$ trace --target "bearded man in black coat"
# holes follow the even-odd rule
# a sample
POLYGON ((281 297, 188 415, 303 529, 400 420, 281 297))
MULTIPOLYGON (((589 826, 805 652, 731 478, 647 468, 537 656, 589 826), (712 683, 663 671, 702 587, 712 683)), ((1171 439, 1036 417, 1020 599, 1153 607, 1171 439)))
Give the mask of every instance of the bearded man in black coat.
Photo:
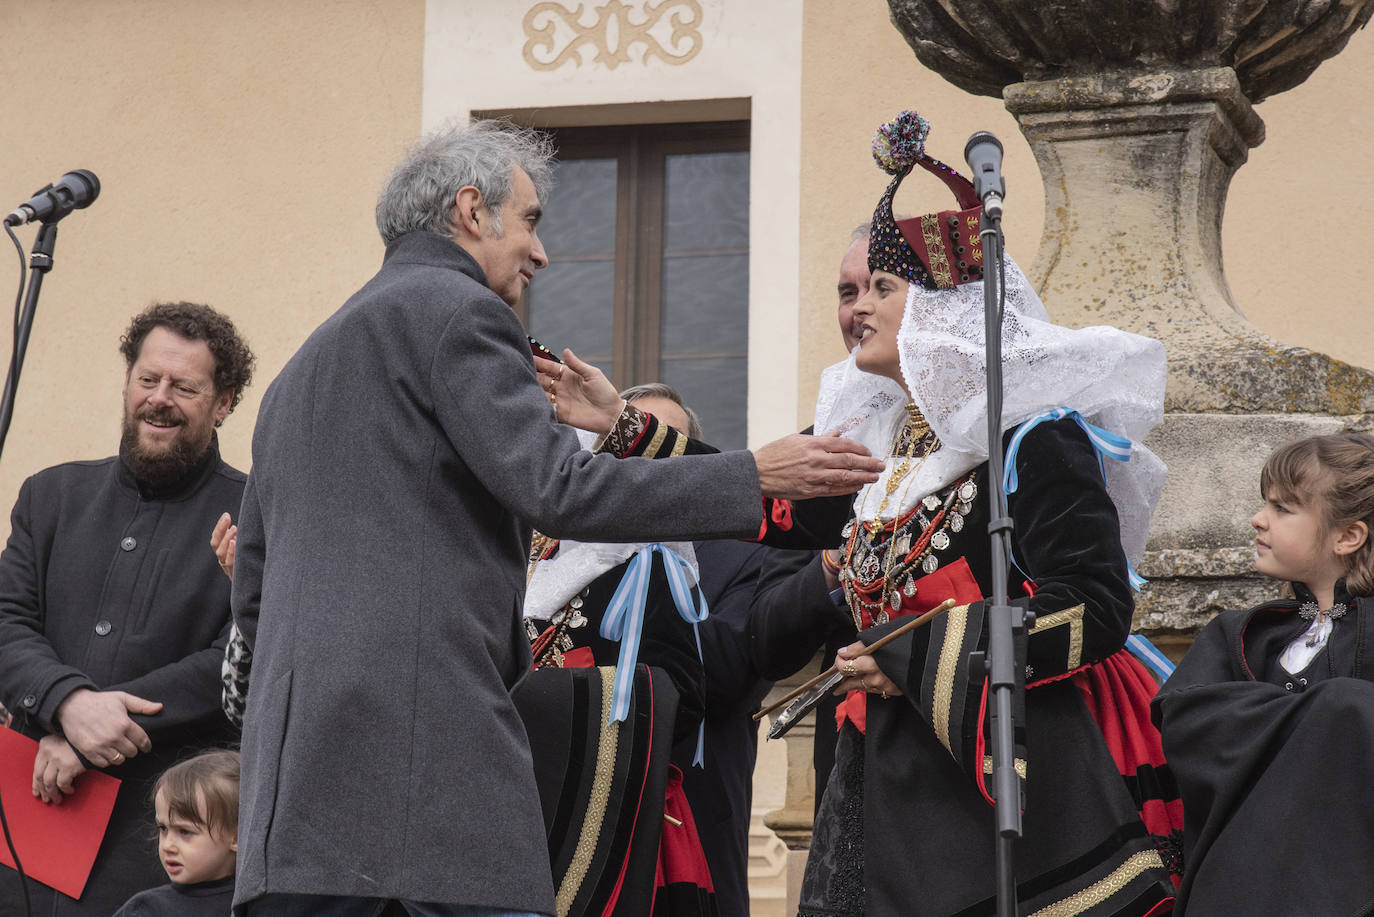
MULTIPOLYGON (((230 622, 228 581, 219 571, 206 539, 220 514, 237 510, 246 478, 220 458, 215 430, 234 408, 251 377, 253 355, 228 319, 206 305, 164 302, 136 316, 120 343, 126 362, 122 437, 117 457, 67 463, 38 472, 23 483, 11 517, 11 534, 0 560, 0 702, 15 714, 11 727, 40 742, 33 770, 33 795, 55 805, 74 792, 86 771, 100 769, 121 780, 115 807, 89 879, 79 901, 30 881, 31 913, 54 917, 110 914, 136 892, 165 882, 156 854, 156 831, 149 789, 158 774, 192 749, 224 743, 235 738, 219 707, 219 671, 230 622)), ((15 870, 0 870, 0 916, 24 914, 24 899, 15 870)))

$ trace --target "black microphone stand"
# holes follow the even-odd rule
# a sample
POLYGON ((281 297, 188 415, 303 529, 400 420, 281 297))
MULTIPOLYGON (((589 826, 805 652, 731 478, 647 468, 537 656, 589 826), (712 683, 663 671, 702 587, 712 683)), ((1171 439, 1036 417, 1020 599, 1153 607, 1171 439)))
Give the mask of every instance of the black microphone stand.
POLYGON ((989 636, 987 653, 974 653, 974 671, 982 671, 988 679, 992 695, 990 719, 996 830, 997 917, 1016 917, 1017 904, 1013 846, 1022 833, 1022 802, 1014 758, 1016 696, 1024 697, 1024 673, 1016 661, 1016 641, 1034 621, 1033 613, 1010 604, 1008 594, 1012 525, 1004 487, 1001 419, 1003 398, 1001 337, 1004 264, 1001 226, 1001 196, 994 192, 986 197, 980 232, 983 260, 988 441, 988 481, 990 508, 991 572, 992 588, 987 611, 989 636))
POLYGON ((53 268, 53 255, 57 232, 57 220, 69 213, 69 208, 40 224, 40 228, 31 250, 29 281, 20 313, 16 316, 13 331, 13 351, 3 394, 0 398, 0 453, 2 453, 12 419, 20 374, 29 339, 44 275, 53 268))

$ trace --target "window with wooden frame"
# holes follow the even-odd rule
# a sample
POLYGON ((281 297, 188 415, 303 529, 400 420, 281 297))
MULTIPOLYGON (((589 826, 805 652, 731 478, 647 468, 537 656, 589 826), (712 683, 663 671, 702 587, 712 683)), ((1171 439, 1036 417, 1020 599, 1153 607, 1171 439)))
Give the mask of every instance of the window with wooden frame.
POLYGON ((552 132, 558 151, 554 188, 545 202, 539 233, 551 265, 538 273, 517 309, 531 334, 558 353, 566 346, 603 370, 618 387, 657 381, 672 385, 701 417, 707 441, 725 450, 746 445, 749 253, 749 125, 746 121, 556 129, 552 132))

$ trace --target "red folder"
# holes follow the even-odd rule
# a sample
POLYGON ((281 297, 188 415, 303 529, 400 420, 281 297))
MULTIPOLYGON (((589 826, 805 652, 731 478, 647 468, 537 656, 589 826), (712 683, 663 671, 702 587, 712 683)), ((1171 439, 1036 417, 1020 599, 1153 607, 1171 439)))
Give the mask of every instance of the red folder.
MULTIPOLYGON (((27 876, 76 899, 81 896, 110 819, 120 781, 100 771, 90 770, 75 779, 76 792, 57 805, 45 804, 32 794, 33 768, 38 748, 37 742, 13 730, 0 727, 0 796, 14 845, 27 876)), ((14 869, 14 861, 0 834, 0 863, 14 869)))

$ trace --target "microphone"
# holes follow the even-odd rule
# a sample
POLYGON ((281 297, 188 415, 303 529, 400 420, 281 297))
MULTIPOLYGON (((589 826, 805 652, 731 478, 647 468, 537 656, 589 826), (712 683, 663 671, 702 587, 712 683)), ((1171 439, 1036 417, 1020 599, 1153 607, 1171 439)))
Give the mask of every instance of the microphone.
POLYGON ((1001 203, 1005 195, 1005 185, 1001 175, 1001 166, 1003 149, 1000 142, 991 132, 981 131, 970 136, 965 149, 965 158, 972 170, 976 195, 983 201, 985 213, 993 219, 1000 219, 1002 211, 1001 203))
POLYGON ((4 220, 5 225, 17 226, 37 220, 52 222, 59 220, 75 209, 85 208, 95 200, 100 191, 100 182, 92 172, 82 169, 66 173, 55 183, 47 186, 34 194, 29 200, 7 215, 4 220))

